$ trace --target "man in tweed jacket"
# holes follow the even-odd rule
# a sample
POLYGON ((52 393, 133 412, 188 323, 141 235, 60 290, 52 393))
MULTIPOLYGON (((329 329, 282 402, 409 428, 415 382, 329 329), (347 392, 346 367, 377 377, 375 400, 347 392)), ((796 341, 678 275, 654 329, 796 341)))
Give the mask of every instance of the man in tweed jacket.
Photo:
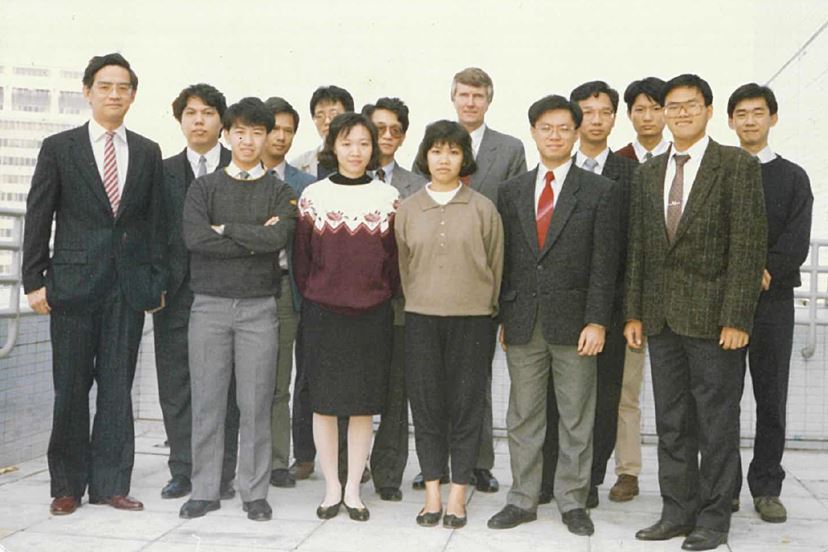
POLYGON ((625 304, 625 335, 630 347, 640 347, 643 333, 649 341, 658 437, 659 480, 663 503, 660 521, 636 534, 641 540, 664 540, 689 533, 682 547, 687 550, 708 550, 726 542, 730 520, 731 497, 738 471, 740 374, 740 349, 747 345, 765 266, 767 225, 759 164, 741 149, 719 145, 706 136, 706 125, 712 114, 712 93, 708 84, 696 75, 681 75, 666 83, 660 99, 675 144, 665 153, 640 166, 632 184, 625 304))

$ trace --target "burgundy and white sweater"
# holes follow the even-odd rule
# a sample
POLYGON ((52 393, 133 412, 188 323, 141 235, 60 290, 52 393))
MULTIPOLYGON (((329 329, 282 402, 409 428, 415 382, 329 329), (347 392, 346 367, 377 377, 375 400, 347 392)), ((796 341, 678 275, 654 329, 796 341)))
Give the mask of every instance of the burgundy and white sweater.
POLYGON ((299 218, 294 235, 293 266, 296 283, 303 297, 326 308, 345 314, 360 314, 390 299, 398 291, 399 283, 397 251, 394 233, 394 216, 399 203, 399 194, 395 188, 378 180, 351 180, 336 174, 328 178, 310 185, 303 192, 299 201, 299 218))

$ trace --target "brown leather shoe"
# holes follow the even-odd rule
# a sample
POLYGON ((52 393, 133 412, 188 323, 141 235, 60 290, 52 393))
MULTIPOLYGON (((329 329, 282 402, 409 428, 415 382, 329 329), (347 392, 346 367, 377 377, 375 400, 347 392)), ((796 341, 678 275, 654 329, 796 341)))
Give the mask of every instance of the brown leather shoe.
POLYGON ((54 498, 50 506, 50 513, 53 515, 68 515, 74 513, 76 509, 80 506, 80 501, 76 498, 72 496, 63 496, 54 498))
POLYGON ((618 477, 616 482, 611 489, 609 493, 609 499, 616 502, 624 502, 629 501, 639 494, 638 477, 626 474, 621 474, 618 477))
POLYGON ((90 504, 106 504, 116 509, 131 511, 140 511, 144 509, 144 507, 142 503, 134 498, 129 496, 115 495, 110 497, 99 499, 90 499, 90 504))
POLYGON ((289 467, 289 472, 294 476, 296 480, 301 480, 308 479, 310 475, 314 473, 315 466, 313 461, 296 461, 289 467))

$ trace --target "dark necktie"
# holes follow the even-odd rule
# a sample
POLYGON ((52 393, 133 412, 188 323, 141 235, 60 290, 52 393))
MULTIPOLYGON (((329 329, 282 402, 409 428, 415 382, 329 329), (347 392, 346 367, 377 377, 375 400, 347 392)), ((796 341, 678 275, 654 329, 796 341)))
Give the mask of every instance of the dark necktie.
POLYGON ((650 151, 646 152, 644 156, 644 160, 645 162, 648 161, 653 158, 653 156, 652 152, 648 152, 650 151))
POLYGON ((250 178, 250 174, 246 171, 241 171, 238 173, 238 177, 243 180, 246 180, 250 178))
POLYGON ((385 173, 384 169, 382 168, 378 168, 380 169, 377 169, 375 174, 378 179, 383 182, 386 182, 385 173))
POLYGON ((691 156, 687 154, 674 154, 674 158, 676 169, 674 177, 669 191, 666 222, 666 227, 668 239, 672 244, 681 217, 683 208, 684 166, 691 156))
POLYGON ((544 178, 544 187, 539 198, 536 219, 538 243, 539 250, 543 249, 548 230, 554 210, 554 191, 550 183, 554 180, 554 175, 552 171, 547 171, 544 178))

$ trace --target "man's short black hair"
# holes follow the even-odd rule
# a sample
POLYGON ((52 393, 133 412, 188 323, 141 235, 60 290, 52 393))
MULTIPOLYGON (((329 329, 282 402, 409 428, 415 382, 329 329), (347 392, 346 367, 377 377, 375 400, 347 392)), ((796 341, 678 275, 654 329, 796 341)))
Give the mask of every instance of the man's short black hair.
POLYGON ((398 98, 383 97, 378 99, 375 104, 366 104, 362 109, 362 113, 370 118, 376 109, 385 109, 395 114, 402 127, 403 133, 407 132, 409 125, 409 110, 403 101, 398 98))
POLYGON ((197 83, 189 86, 183 89, 178 96, 172 103, 172 108, 175 119, 181 122, 182 115, 188 101, 192 97, 197 97, 206 105, 216 109, 220 118, 222 118, 227 108, 225 96, 217 89, 211 85, 204 83, 197 83))
POLYGON ((314 91, 310 101, 310 113, 312 117, 315 113, 315 108, 319 102, 328 102, 332 103, 341 102, 346 112, 354 112, 354 100, 350 93, 344 89, 334 85, 329 86, 321 86, 314 91))
POLYGON ((626 89, 623 97, 627 107, 627 112, 630 113, 635 102, 638 96, 643 94, 654 102, 658 103, 661 96, 661 91, 666 82, 659 78, 650 76, 630 83, 626 89))
POLYGON ((619 96, 617 91, 613 89, 604 81, 589 81, 573 89, 570 95, 570 101, 577 102, 593 97, 597 97, 601 93, 607 94, 611 102, 613 113, 617 112, 619 96))
POLYGON ((658 102, 663 106, 667 95, 674 89, 682 87, 695 88, 703 95, 705 107, 712 105, 713 99, 713 95, 712 90, 707 82, 696 74, 683 74, 673 78, 666 82, 662 89, 658 102))
POLYGON ((576 129, 580 127, 583 117, 582 111, 576 101, 571 101, 560 95, 548 95, 538 100, 531 105, 528 111, 528 116, 530 124, 533 128, 539 118, 546 112, 556 110, 565 110, 569 111, 575 124, 576 129))
POLYGON ((294 132, 298 131, 299 119, 299 114, 288 101, 281 97, 271 97, 264 101, 266 106, 271 112, 273 117, 281 113, 286 113, 292 116, 294 123, 294 132))
POLYGON ((138 77, 132 69, 128 61, 119 53, 111 53, 101 56, 95 56, 90 59, 83 75, 82 82, 85 88, 92 88, 96 73, 105 66, 113 65, 122 67, 128 71, 130 78, 130 84, 133 90, 137 92, 138 82, 138 77))
POLYGON ((372 156, 365 170, 375 170, 379 165, 379 158, 378 135, 376 127, 369 118, 362 114, 350 112, 340 114, 331 121, 328 134, 327 134, 323 148, 318 155, 318 161, 323 167, 337 169, 338 163, 334 148, 336 140, 340 135, 348 135, 352 129, 358 126, 363 126, 368 130, 371 137, 372 149, 372 156))
POLYGON ((427 177, 431 176, 428 166, 427 152, 435 145, 447 144, 459 146, 463 153, 463 161, 460 171, 459 176, 463 177, 471 175, 478 169, 474 157, 470 135, 461 125, 453 121, 441 120, 427 126, 415 160, 415 165, 418 170, 427 177))
POLYGON ((727 109, 728 117, 732 118, 733 114, 738 103, 746 99, 763 98, 768 108, 770 115, 775 115, 778 111, 778 106, 777 101, 773 92, 769 87, 760 85, 756 83, 748 83, 737 88, 731 95, 728 100, 727 109))
POLYGON ((236 103, 228 107, 222 118, 223 128, 228 131, 234 124, 239 123, 250 126, 264 126, 268 133, 274 128, 274 117, 262 101, 256 97, 247 97, 240 100, 236 103))

